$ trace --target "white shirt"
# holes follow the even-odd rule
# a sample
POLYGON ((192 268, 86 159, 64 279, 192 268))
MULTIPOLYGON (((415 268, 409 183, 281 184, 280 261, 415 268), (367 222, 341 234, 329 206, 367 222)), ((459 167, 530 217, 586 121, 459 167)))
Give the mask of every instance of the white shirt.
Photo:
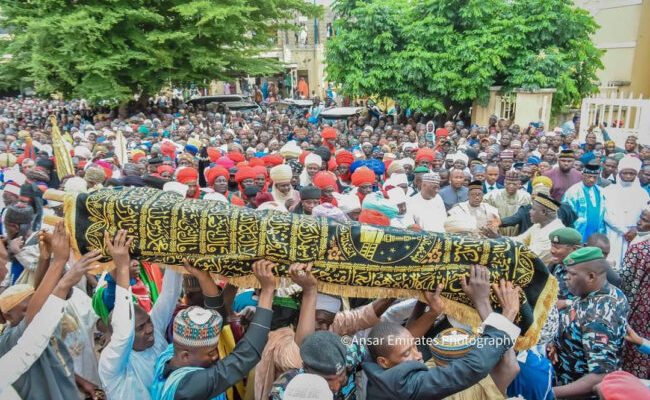
POLYGON ((425 200, 419 192, 418 194, 408 199, 407 206, 408 212, 412 214, 417 224, 425 231, 444 233, 445 232, 444 225, 447 215, 446 209, 442 198, 437 194, 433 199, 425 200))
POLYGON ((135 323, 134 306, 132 301, 131 288, 125 289, 116 284, 115 305, 111 321, 113 332, 110 342, 100 355, 99 366, 99 376, 106 390, 107 398, 125 400, 143 400, 150 399, 149 389, 153 382, 155 364, 158 357, 168 346, 164 335, 181 291, 181 274, 169 269, 164 273, 163 284, 160 296, 154 305, 150 315, 154 328, 154 345, 143 351, 132 351, 135 334, 135 323))
POLYGON ((54 331, 58 326, 65 309, 66 301, 51 294, 25 330, 15 346, 0 358, 0 399, 21 399, 11 385, 26 372, 41 355, 47 346, 54 331))

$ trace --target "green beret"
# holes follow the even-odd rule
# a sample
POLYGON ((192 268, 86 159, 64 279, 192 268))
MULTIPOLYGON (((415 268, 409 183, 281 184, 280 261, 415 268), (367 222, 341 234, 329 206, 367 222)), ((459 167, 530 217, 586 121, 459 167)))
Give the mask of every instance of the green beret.
POLYGON ((564 265, 569 266, 573 266, 590 261, 604 258, 603 252, 600 248, 596 247, 585 247, 578 249, 568 255, 563 261, 564 265))
POLYGON ((428 168, 424 166, 417 166, 413 171, 413 173, 426 173, 430 172, 428 168))
POLYGON ((582 242, 582 237, 580 233, 576 229, 564 227, 564 228, 557 229, 550 233, 549 236, 550 241, 555 244, 572 245, 580 245, 582 242))

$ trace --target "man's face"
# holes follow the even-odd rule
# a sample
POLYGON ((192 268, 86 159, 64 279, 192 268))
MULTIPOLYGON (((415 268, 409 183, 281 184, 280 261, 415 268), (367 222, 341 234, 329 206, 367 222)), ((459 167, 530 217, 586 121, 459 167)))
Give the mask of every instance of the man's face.
POLYGON ((499 168, 495 166, 491 166, 487 168, 486 173, 486 181, 488 185, 494 185, 498 179, 499 175, 499 168))
POLYGON ((453 189, 459 189, 464 185, 465 181, 465 177, 463 172, 459 170, 453 170, 450 175, 450 183, 453 189))
POLYGON ((636 150, 637 144, 635 139, 629 138, 625 141, 624 147, 627 152, 635 152, 636 150))
POLYGON ((404 329, 399 338, 396 338, 390 346, 390 353, 385 357, 381 356, 377 358, 377 362, 383 369, 389 369, 405 362, 412 361, 422 362, 422 355, 417 348, 415 339, 408 330, 404 329))
POLYGON ((266 179, 265 175, 261 174, 259 175, 257 175, 254 181, 256 186, 261 190, 263 190, 265 185, 266 185, 266 179))
POLYGON ((334 320, 336 314, 331 312, 323 310, 316 310, 315 315, 315 331, 328 331, 334 320))
POLYGON ((561 147, 562 142, 562 138, 563 137, 555 135, 551 140, 552 146, 555 148, 559 148, 560 145, 561 147))
POLYGON ((283 183, 277 183, 276 182, 275 187, 281 194, 286 195, 290 192, 291 187, 291 183, 290 182, 287 182, 283 183))
MULTIPOLYGON (((475 180, 477 180, 482 181, 482 182, 486 180, 486 173, 484 172, 475 172, 473 175, 475 180)), ((498 175, 497 176, 498 178, 498 175)))
POLYGON ((7 312, 2 312, 2 315, 9 325, 13 327, 18 325, 23 319, 25 315, 29 301, 32 296, 28 296, 28 297, 7 312))
POLYGON ((522 167, 520 175, 521 177, 522 182, 528 182, 532 176, 533 172, 532 167, 528 165, 524 165, 526 166, 522 167))
POLYGON ((645 166, 640 172, 638 176, 641 183, 644 186, 650 183, 650 166, 645 166))
POLYGON ((135 314, 135 334, 133 344, 133 350, 138 351, 143 351, 154 345, 154 330, 152 321, 147 312, 138 306, 134 306, 135 314))
POLYGON ((182 355, 181 356, 185 365, 193 367, 207 368, 215 364, 219 359, 219 355, 218 346, 216 345, 212 347, 192 348, 188 348, 181 350, 182 355))
POLYGON ((624 169, 619 172, 619 176, 623 182, 633 182, 637 176, 637 172, 635 170, 629 169, 624 169))
POLYGON ((220 176, 216 178, 213 186, 214 190, 218 193, 224 194, 227 190, 228 186, 228 181, 224 176, 220 176))
POLYGON ((482 189, 473 189, 469 191, 468 196, 469 205, 472 207, 478 207, 482 203, 483 197, 483 193, 482 189))
POLYGON ((617 164, 616 160, 610 159, 606 159, 604 165, 603 169, 604 171, 604 176, 608 177, 615 174, 616 173, 618 162, 617 164))
POLYGON ((597 140, 596 135, 593 133, 588 133, 586 136, 586 143, 589 145, 595 145, 597 140))
POLYGON ((591 188, 589 187, 593 187, 596 183, 598 179, 598 175, 587 174, 583 173, 582 177, 582 181, 585 186, 591 188))
POLYGON ((188 186, 187 197, 194 197, 199 189, 199 187, 196 181, 192 182, 188 182, 186 185, 188 186))
POLYGON ((512 140, 512 136, 509 134, 502 134, 501 138, 500 143, 502 147, 506 148, 511 145, 510 144, 512 140))
POLYGON ((588 293, 588 289, 590 285, 595 279, 595 275, 589 271, 585 268, 584 264, 567 268, 567 274, 565 278, 566 283, 569 290, 571 294, 578 297, 582 297, 588 293))
POLYGON ((520 189, 521 185, 520 181, 518 180, 510 179, 505 181, 505 187, 507 194, 512 196, 513 195, 520 189))
POLYGON ((639 219, 637 223, 637 231, 642 232, 646 232, 650 231, 650 212, 648 211, 643 211, 641 214, 639 219))
POLYGON ((312 177, 321 170, 321 166, 311 163, 306 166, 306 169, 309 176, 312 177))
POLYGON ((439 183, 435 182, 427 181, 422 181, 421 186, 421 193, 423 198, 427 200, 434 198, 437 194, 440 187, 439 183))
POLYGON ((357 191, 358 189, 358 192, 364 195, 367 195, 371 193, 373 188, 373 185, 369 183, 364 183, 360 185, 359 185, 357 191))
POLYGON ((575 159, 571 158, 560 158, 558 162, 558 165, 561 172, 566 173, 567 173, 573 168, 575 159))
POLYGON ((530 215, 531 221, 533 224, 537 223, 541 223, 545 218, 546 214, 545 213, 545 208, 539 204, 535 202, 534 202, 530 211, 530 215))
POLYGON ((514 160, 512 159, 502 159, 501 162, 501 166, 503 170, 503 171, 507 171, 511 169, 514 162, 514 160))
POLYGON ((562 263, 565 258, 572 252, 576 249, 577 246, 563 244, 551 243, 551 253, 554 263, 562 263))
POLYGON ((320 200, 318 199, 307 199, 309 200, 305 200, 301 201, 304 212, 308 215, 311 215, 313 208, 320 204, 320 200))

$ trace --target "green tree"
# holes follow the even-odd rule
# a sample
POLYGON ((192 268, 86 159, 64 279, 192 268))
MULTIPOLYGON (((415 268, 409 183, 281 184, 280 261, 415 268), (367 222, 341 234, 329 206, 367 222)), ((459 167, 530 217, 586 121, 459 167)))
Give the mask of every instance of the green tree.
POLYGON ((598 27, 586 11, 575 9, 570 0, 419 0, 407 1, 373 0, 367 1, 339 0, 334 7, 341 17, 336 23, 336 35, 327 44, 327 78, 341 84, 343 93, 356 96, 385 96, 394 98, 409 107, 425 110, 444 110, 450 107, 469 103, 475 99, 486 100, 491 86, 502 85, 509 89, 521 87, 528 89, 552 87, 558 90, 554 100, 554 107, 577 102, 582 96, 595 90, 596 71, 601 68, 600 51, 595 48, 589 36, 598 27))
POLYGON ((82 97, 92 101, 113 99, 122 102, 132 99, 134 94, 152 95, 171 81, 177 84, 200 83, 212 79, 225 80, 246 74, 255 75, 269 74, 280 70, 280 64, 275 60, 259 57, 260 53, 272 47, 278 30, 296 28, 288 23, 298 13, 305 15, 317 15, 321 9, 302 0, 79 0, 38 0, 24 1, 0 0, 3 27, 11 31, 12 39, 2 43, 0 50, 13 56, 10 61, 0 66, 0 85, 6 88, 18 86, 18 77, 22 77, 30 82, 39 94, 60 93, 67 97, 82 97))

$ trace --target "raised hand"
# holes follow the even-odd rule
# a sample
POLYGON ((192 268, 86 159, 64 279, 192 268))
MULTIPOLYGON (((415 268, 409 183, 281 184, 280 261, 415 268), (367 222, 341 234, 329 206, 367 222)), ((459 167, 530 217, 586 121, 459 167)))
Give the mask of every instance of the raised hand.
POLYGON ((111 243, 110 237, 107 231, 105 231, 104 236, 105 245, 109 254, 113 259, 117 268, 125 266, 128 268, 130 261, 129 249, 134 239, 133 237, 127 238, 127 230, 119 230, 116 234, 112 242, 111 243))
POLYGON ((98 266, 95 263, 103 256, 97 249, 86 254, 73 264, 69 270, 64 275, 57 286, 61 285, 63 287, 68 289, 68 290, 78 283, 85 274, 98 266))
POLYGON ((520 305, 519 297, 520 293, 520 289, 518 286, 514 286, 511 282, 501 279, 499 284, 494 283, 492 286, 502 307, 502 314, 512 322, 515 318, 519 311, 520 305))
POLYGON ((276 286, 276 279, 273 273, 273 268, 277 266, 277 264, 273 262, 266 260, 257 260, 252 265, 253 272, 260 284, 263 291, 268 290, 274 291, 276 286))
POLYGON ((289 274, 292 280, 297 284, 303 288, 303 291, 308 290, 316 290, 317 283, 316 279, 311 272, 311 270, 313 263, 304 264, 302 263, 295 263, 290 265, 289 274))
POLYGON ((54 258, 54 261, 65 262, 67 261, 70 255, 70 240, 65 228, 64 222, 60 222, 56 224, 54 231, 52 235, 51 243, 51 247, 54 258))
POLYGON ((39 258, 43 260, 50 260, 52 252, 52 235, 44 230, 39 232, 39 258))
POLYGON ((443 284, 438 284, 436 288, 435 292, 424 292, 424 296, 430 309, 430 312, 438 316, 442 314, 444 310, 444 303, 442 299, 441 294, 443 288, 443 284))
POLYGON ((463 276, 461 280, 462 289, 471 300, 479 313, 482 319, 486 318, 492 310, 489 300, 490 289, 489 272, 485 266, 479 265, 473 265, 470 269, 469 283, 467 280, 467 276, 463 276))

